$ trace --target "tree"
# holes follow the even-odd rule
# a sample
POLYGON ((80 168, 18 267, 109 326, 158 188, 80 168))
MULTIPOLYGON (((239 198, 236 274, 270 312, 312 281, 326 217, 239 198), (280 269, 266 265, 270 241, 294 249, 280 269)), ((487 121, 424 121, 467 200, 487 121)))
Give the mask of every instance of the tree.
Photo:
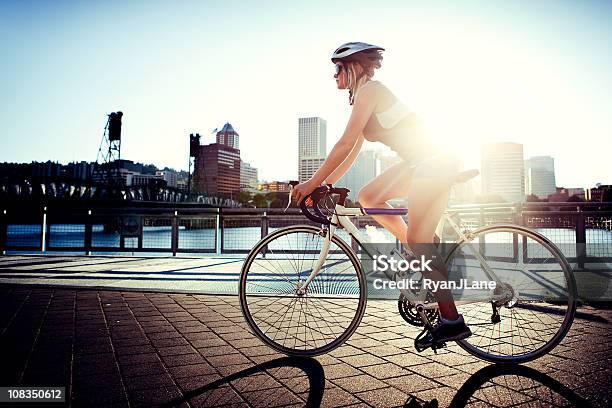
POLYGON ((272 201, 276 199, 277 197, 277 193, 275 192, 270 192, 265 194, 265 197, 268 201, 272 201))
POLYGON ((236 198, 239 203, 246 204, 250 202, 248 201, 251 201, 253 197, 250 192, 242 191, 237 195, 237 198, 236 198))
POLYGON ((142 170, 143 174, 150 174, 154 175, 158 169, 157 168, 154 164, 143 164, 142 170))
POLYGON ((268 206, 268 202, 263 194, 255 194, 253 198, 253 201, 254 205, 258 208, 267 208, 268 206))

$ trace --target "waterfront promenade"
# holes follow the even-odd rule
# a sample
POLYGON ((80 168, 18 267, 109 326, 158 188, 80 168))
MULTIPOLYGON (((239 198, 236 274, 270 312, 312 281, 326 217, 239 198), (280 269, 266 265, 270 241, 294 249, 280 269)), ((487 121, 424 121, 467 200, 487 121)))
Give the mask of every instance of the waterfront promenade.
MULTIPOLYGON (((245 256, 241 254, 212 255, 196 257, 148 256, 117 256, 107 255, 85 256, 47 255, 37 254, 33 255, 15 255, 0 257, 0 284, 27 284, 63 287, 77 287, 97 289, 142 290, 162 292, 208 294, 237 294, 239 275, 245 256)), ((585 269, 574 269, 579 298, 612 303, 612 269, 609 263, 588 265, 585 269)))
POLYGON ((581 306, 569 334, 550 354, 523 366, 503 368, 480 361, 453 344, 436 356, 432 351, 417 354, 411 345, 419 330, 405 324, 397 312, 396 302, 369 301, 363 323, 346 344, 326 355, 310 359, 289 358, 272 351, 247 330, 235 294, 198 294, 208 284, 235 292, 236 274, 241 265, 241 258, 220 257, 202 258, 91 257, 41 256, 0 256, 0 339, 3 365, 1 385, 66 386, 70 406, 375 406, 590 406, 608 406, 612 403, 611 376, 612 311, 581 306), (218 281, 203 279, 218 273, 218 281))

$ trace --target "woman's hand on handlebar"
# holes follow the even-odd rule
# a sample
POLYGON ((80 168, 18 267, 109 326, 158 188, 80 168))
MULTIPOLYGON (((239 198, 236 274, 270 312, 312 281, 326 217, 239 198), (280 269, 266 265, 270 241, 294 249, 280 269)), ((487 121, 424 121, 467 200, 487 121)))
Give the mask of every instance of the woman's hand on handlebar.
POLYGON ((299 184, 292 188, 292 197, 295 198, 296 203, 298 204, 314 190, 317 186, 309 180, 299 184))
MULTIPOLYGON (((315 190, 320 185, 315 184, 310 180, 299 184, 293 187, 292 193, 292 197, 295 198, 297 205, 305 198, 315 190)), ((309 199, 306 203, 308 205, 312 205, 312 200, 309 199)))

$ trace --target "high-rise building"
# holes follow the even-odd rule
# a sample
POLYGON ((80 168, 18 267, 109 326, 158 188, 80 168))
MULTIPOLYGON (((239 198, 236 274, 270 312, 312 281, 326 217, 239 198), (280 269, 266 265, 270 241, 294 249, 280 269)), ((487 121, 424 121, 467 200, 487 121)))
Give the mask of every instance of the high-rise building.
POLYGON ((258 172, 257 168, 252 167, 250 164, 241 160, 240 171, 240 186, 241 190, 253 190, 257 189, 258 183, 258 172))
POLYGON ((304 158, 299 160, 299 169, 298 171, 299 175, 299 179, 300 183, 308 181, 321 166, 325 160, 325 158, 304 158))
POLYGON ((197 193, 229 196, 240 191, 240 150, 218 143, 214 143, 208 145, 200 146, 194 161, 193 191, 197 193))
POLYGON ((300 182, 307 181, 318 169, 324 161, 326 156, 326 121, 319 117, 309 117, 307 118, 299 118, 298 137, 299 135, 298 150, 298 178, 300 182))
POLYGON ((525 161, 525 182, 526 194, 532 194, 540 198, 547 198, 548 195, 556 193, 556 187, 554 165, 554 159, 549 156, 535 156, 525 161))
POLYGON ((512 143, 494 143, 485 145, 482 148, 481 164, 482 178, 481 176, 482 188, 482 193, 486 195, 498 195, 508 202, 521 202, 525 201, 525 186, 524 169, 523 148, 522 144, 512 143))
POLYGON ((307 118, 299 118, 299 157, 320 157, 326 155, 326 121, 319 117, 309 117, 307 118))
POLYGON ((342 178, 337 183, 339 186, 348 188, 350 192, 348 196, 352 201, 356 201, 359 190, 379 174, 380 164, 376 151, 366 150, 361 152, 360 152, 352 166, 342 178))
POLYGON ((239 149, 239 135, 234 129, 230 123, 226 123, 221 130, 216 133, 216 143, 234 148, 235 149, 239 149))
POLYGON ((156 171, 156 176, 161 178, 166 181, 168 187, 177 187, 178 175, 176 171, 166 170, 161 170, 156 171))

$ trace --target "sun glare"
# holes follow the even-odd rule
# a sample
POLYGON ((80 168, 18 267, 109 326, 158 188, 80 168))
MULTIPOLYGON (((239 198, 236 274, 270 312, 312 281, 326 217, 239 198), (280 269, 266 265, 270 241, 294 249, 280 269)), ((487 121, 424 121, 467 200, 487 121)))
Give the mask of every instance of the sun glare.
POLYGON ((479 166, 480 148, 485 142, 511 141, 525 144, 525 148, 534 151, 549 151, 551 139, 575 134, 577 124, 588 122, 587 114, 574 97, 558 67, 534 53, 527 47, 514 47, 512 43, 500 38, 475 37, 469 30, 449 27, 446 31, 417 27, 421 31, 405 37, 420 39, 406 42, 397 37, 395 44, 390 44, 384 73, 385 81, 395 86, 397 96, 421 117, 430 136, 439 144, 452 150, 460 152, 466 166, 479 166), (564 117, 564 125, 559 121, 564 117))

